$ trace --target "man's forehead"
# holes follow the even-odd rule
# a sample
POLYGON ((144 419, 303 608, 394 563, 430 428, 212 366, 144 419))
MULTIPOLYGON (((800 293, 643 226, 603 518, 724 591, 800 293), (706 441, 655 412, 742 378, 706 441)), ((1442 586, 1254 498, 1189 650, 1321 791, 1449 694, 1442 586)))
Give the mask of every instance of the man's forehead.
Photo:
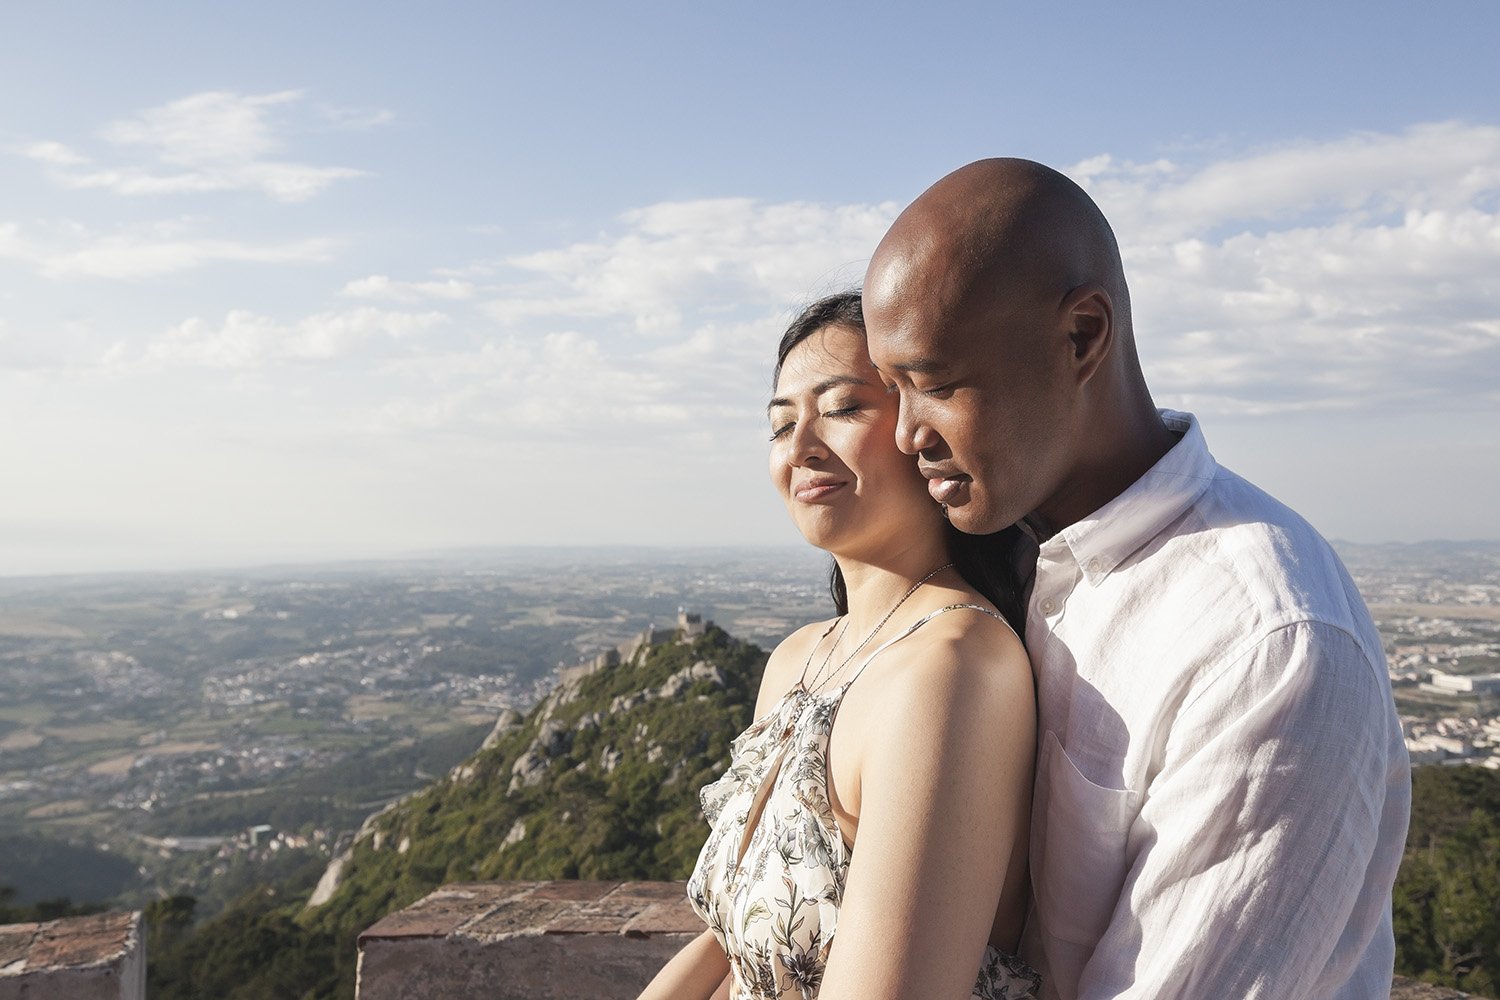
POLYGON ((925 315, 922 309, 898 307, 877 316, 867 314, 869 354, 876 367, 884 371, 897 371, 912 374, 934 374, 951 367, 961 357, 965 338, 951 318, 940 315, 925 315))

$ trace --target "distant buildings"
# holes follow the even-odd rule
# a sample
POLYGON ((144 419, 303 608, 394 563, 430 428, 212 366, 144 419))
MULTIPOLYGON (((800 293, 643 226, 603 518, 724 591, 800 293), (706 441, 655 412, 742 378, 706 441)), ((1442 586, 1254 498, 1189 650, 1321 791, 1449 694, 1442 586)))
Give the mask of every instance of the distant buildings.
POLYGON ((1484 694, 1500 692, 1500 673, 1473 675, 1465 675, 1449 674, 1442 671, 1433 670, 1429 682, 1420 685, 1420 689, 1436 693, 1454 695, 1484 694))

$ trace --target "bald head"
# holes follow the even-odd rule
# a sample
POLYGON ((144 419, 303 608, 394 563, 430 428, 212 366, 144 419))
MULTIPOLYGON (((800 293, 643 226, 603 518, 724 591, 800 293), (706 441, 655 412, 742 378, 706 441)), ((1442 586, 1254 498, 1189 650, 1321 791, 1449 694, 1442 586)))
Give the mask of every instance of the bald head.
POLYGON ((1170 446, 1140 371, 1133 340, 1129 296, 1114 235, 1099 208, 1078 185, 1051 168, 1022 159, 989 159, 970 164, 941 179, 902 212, 879 245, 867 270, 863 303, 871 359, 901 394, 897 445, 914 456, 932 481, 931 494, 948 508, 951 522, 964 531, 992 532, 1028 515, 1057 527, 1072 523, 1129 483, 1170 446))
POLYGON ((1089 283, 1099 284, 1113 301, 1117 334, 1129 330, 1129 300, 1115 237, 1105 217, 1085 191, 1064 175, 1032 160, 997 158, 972 162, 941 179, 902 212, 874 253, 865 284, 866 308, 917 290, 947 308, 972 309, 986 304, 985 300, 1059 298, 1070 290, 1089 283))

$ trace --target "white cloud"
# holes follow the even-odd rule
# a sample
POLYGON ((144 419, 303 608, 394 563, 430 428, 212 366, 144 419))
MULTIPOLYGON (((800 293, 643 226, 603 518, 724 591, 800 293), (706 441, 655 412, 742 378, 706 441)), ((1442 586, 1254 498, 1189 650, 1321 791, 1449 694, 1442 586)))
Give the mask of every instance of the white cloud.
POLYGON ((259 163, 218 165, 170 174, 161 174, 129 169, 66 174, 61 177, 67 185, 78 188, 100 188, 127 195, 148 195, 258 190, 275 200, 287 202, 304 201, 316 195, 334 181, 364 175, 363 171, 344 168, 325 168, 286 163, 259 163))
POLYGON ((394 357, 381 365, 381 376, 403 389, 380 407, 362 430, 379 435, 419 432, 458 432, 496 441, 528 442, 549 441, 608 448, 710 448, 727 426, 737 425, 741 431, 758 419, 756 399, 764 390, 770 361, 755 346, 773 326, 728 335, 723 343, 735 345, 730 351, 704 351, 726 331, 703 331, 687 343, 643 351, 621 350, 619 344, 570 330, 552 332, 533 338, 510 336, 461 353, 394 357))
POLYGON ((328 105, 320 105, 319 112, 329 123, 340 129, 355 131, 361 131, 388 125, 396 119, 395 113, 387 109, 347 107, 339 107, 328 105))
POLYGON ((608 317, 627 320, 640 332, 679 333, 684 327, 684 309, 778 305, 807 296, 809 289, 858 283, 868 256, 896 213, 896 205, 825 205, 802 202, 766 204, 742 197, 658 204, 623 214, 620 232, 600 235, 596 240, 509 258, 508 266, 530 277, 487 306, 490 316, 508 324, 535 317, 608 317))
POLYGON ((233 310, 218 325, 194 317, 153 338, 141 352, 133 352, 124 344, 117 345, 103 358, 106 365, 117 368, 183 366, 234 369, 259 367, 268 363, 295 362, 328 362, 350 358, 363 350, 378 350, 382 343, 409 340, 450 321, 448 316, 440 312, 406 313, 363 307, 352 310, 320 313, 289 324, 245 310, 233 310))
POLYGON ((461 273, 487 275, 482 289, 455 278, 447 282, 405 282, 378 275, 350 283, 344 293, 406 302, 440 293, 454 296, 504 287, 505 297, 479 301, 478 312, 502 332, 487 343, 449 353, 391 358, 381 367, 394 392, 373 425, 383 434, 398 429, 463 431, 502 439, 542 437, 622 444, 669 439, 681 446, 708 447, 720 432, 752 439, 766 395, 774 346, 794 304, 859 282, 869 254, 895 214, 895 205, 828 205, 719 199, 653 205, 621 215, 617 227, 587 242, 515 256, 499 264, 481 263, 461 273))
MULTIPOLYGON (((1133 165, 1102 156, 1073 170, 1100 198, 1123 239, 1148 377, 1163 402, 1215 415, 1410 406, 1460 408, 1493 405, 1500 389, 1500 214, 1500 129, 1437 124, 1386 136, 1359 136, 1219 161, 1133 165)), ((738 434, 758 424, 776 337, 796 304, 860 280, 864 262, 897 211, 894 205, 767 204, 746 198, 657 204, 628 213, 593 240, 522 254, 469 269, 506 289, 478 309, 506 333, 492 346, 436 357, 392 359, 386 367, 397 388, 378 421, 383 428, 466 429, 492 436, 570 435, 580 440, 627 441, 644 437, 711 444, 715 435, 738 434)), ((429 284, 372 276, 345 291, 413 302, 429 284)))
POLYGON ((27 154, 57 167, 53 175, 63 184, 78 188, 98 188, 128 195, 142 195, 228 191, 257 191, 278 201, 295 202, 309 199, 337 181, 365 175, 363 170, 337 166, 317 166, 276 158, 282 146, 273 117, 275 110, 293 111, 303 98, 296 90, 257 95, 212 91, 195 94, 111 123, 102 129, 99 136, 114 147, 144 149, 151 162, 79 169, 84 160, 57 142, 34 143, 27 154))
POLYGON ((1099 155, 1066 170, 1097 199, 1124 242, 1161 241, 1203 234, 1229 226, 1270 228, 1274 223, 1295 224, 1315 213, 1327 219, 1397 217, 1410 210, 1461 209, 1500 190, 1500 127, 1449 122, 1418 125, 1399 133, 1362 133, 1325 141, 1307 141, 1209 163, 1179 164, 1164 159, 1140 165, 1099 155))
POLYGON ((50 141, 40 141, 23 146, 18 151, 25 157, 56 166, 76 166, 88 162, 87 158, 75 152, 62 143, 50 141))
POLYGON ((41 273, 49 277, 96 277, 118 279, 153 277, 226 261, 283 264, 327 261, 336 245, 327 239, 311 239, 282 244, 249 244, 236 241, 208 239, 154 241, 123 237, 103 237, 82 248, 49 255, 39 262, 41 273))
POLYGON ((1117 163, 1106 156, 1087 161, 1071 171, 1097 197, 1120 237, 1132 285, 1139 337, 1150 380, 1166 401, 1210 412, 1243 413, 1412 405, 1455 407, 1494 404, 1500 372, 1500 289, 1493 276, 1500 272, 1500 128, 1441 122, 1387 135, 1364 134, 1197 165, 1117 163))
MULTIPOLYGON (((441 305, 445 313, 365 308, 322 312, 292 323, 234 311, 221 324, 191 320, 119 360, 241 369, 309 360, 371 362, 359 372, 367 402, 350 421, 380 433, 457 431, 496 440, 661 441, 701 448, 758 429, 776 338, 797 304, 860 280, 865 261, 897 210, 893 203, 837 205, 730 198, 658 204, 625 213, 594 239, 477 264, 462 273, 486 276, 406 279, 377 273, 345 283, 339 294, 376 303, 441 305), (443 323, 445 337, 417 336, 443 323)), ((1126 252, 1147 376, 1163 402, 1221 414, 1415 406, 1450 409, 1494 405, 1500 375, 1500 228, 1500 129, 1438 124, 1387 136, 1361 136, 1217 161, 1128 164, 1102 156, 1074 168, 1114 220, 1126 252)), ((86 248, 45 256, 47 273, 139 273, 210 259, 294 259, 327 251, 315 244, 253 249, 161 233, 133 244, 94 238, 86 248)), ((0 226, 0 254, 16 255, 19 230, 0 226)), ((330 364, 343 380, 354 369, 330 364)))
POLYGON ((439 281, 414 282, 394 280, 384 275, 373 275, 346 283, 341 294, 351 297, 400 302, 413 302, 429 299, 456 301, 470 299, 476 294, 476 288, 472 283, 450 278, 439 281))
POLYGON ((17 224, 0 224, 0 257, 26 262, 47 278, 76 278, 138 279, 180 272, 223 261, 281 264, 320 262, 330 259, 338 245, 332 240, 315 238, 279 243, 260 244, 192 236, 190 224, 174 221, 134 228, 122 233, 100 234, 74 223, 53 224, 41 235, 26 235, 17 224))

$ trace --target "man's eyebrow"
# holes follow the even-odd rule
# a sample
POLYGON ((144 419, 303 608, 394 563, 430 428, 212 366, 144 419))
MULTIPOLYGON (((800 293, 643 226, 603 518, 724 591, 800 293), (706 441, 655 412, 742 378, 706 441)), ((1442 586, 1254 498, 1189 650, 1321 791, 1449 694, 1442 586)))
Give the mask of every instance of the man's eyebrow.
POLYGON ((935 359, 927 358, 920 358, 907 362, 892 364, 890 368, 904 373, 928 375, 944 373, 949 369, 947 365, 935 359))
MULTIPOLYGON (((816 384, 812 390, 812 396, 819 396, 833 388, 843 385, 869 386, 870 382, 851 375, 837 375, 816 384)), ((775 397, 767 404, 767 411, 780 407, 792 407, 792 401, 786 397, 775 397)))

